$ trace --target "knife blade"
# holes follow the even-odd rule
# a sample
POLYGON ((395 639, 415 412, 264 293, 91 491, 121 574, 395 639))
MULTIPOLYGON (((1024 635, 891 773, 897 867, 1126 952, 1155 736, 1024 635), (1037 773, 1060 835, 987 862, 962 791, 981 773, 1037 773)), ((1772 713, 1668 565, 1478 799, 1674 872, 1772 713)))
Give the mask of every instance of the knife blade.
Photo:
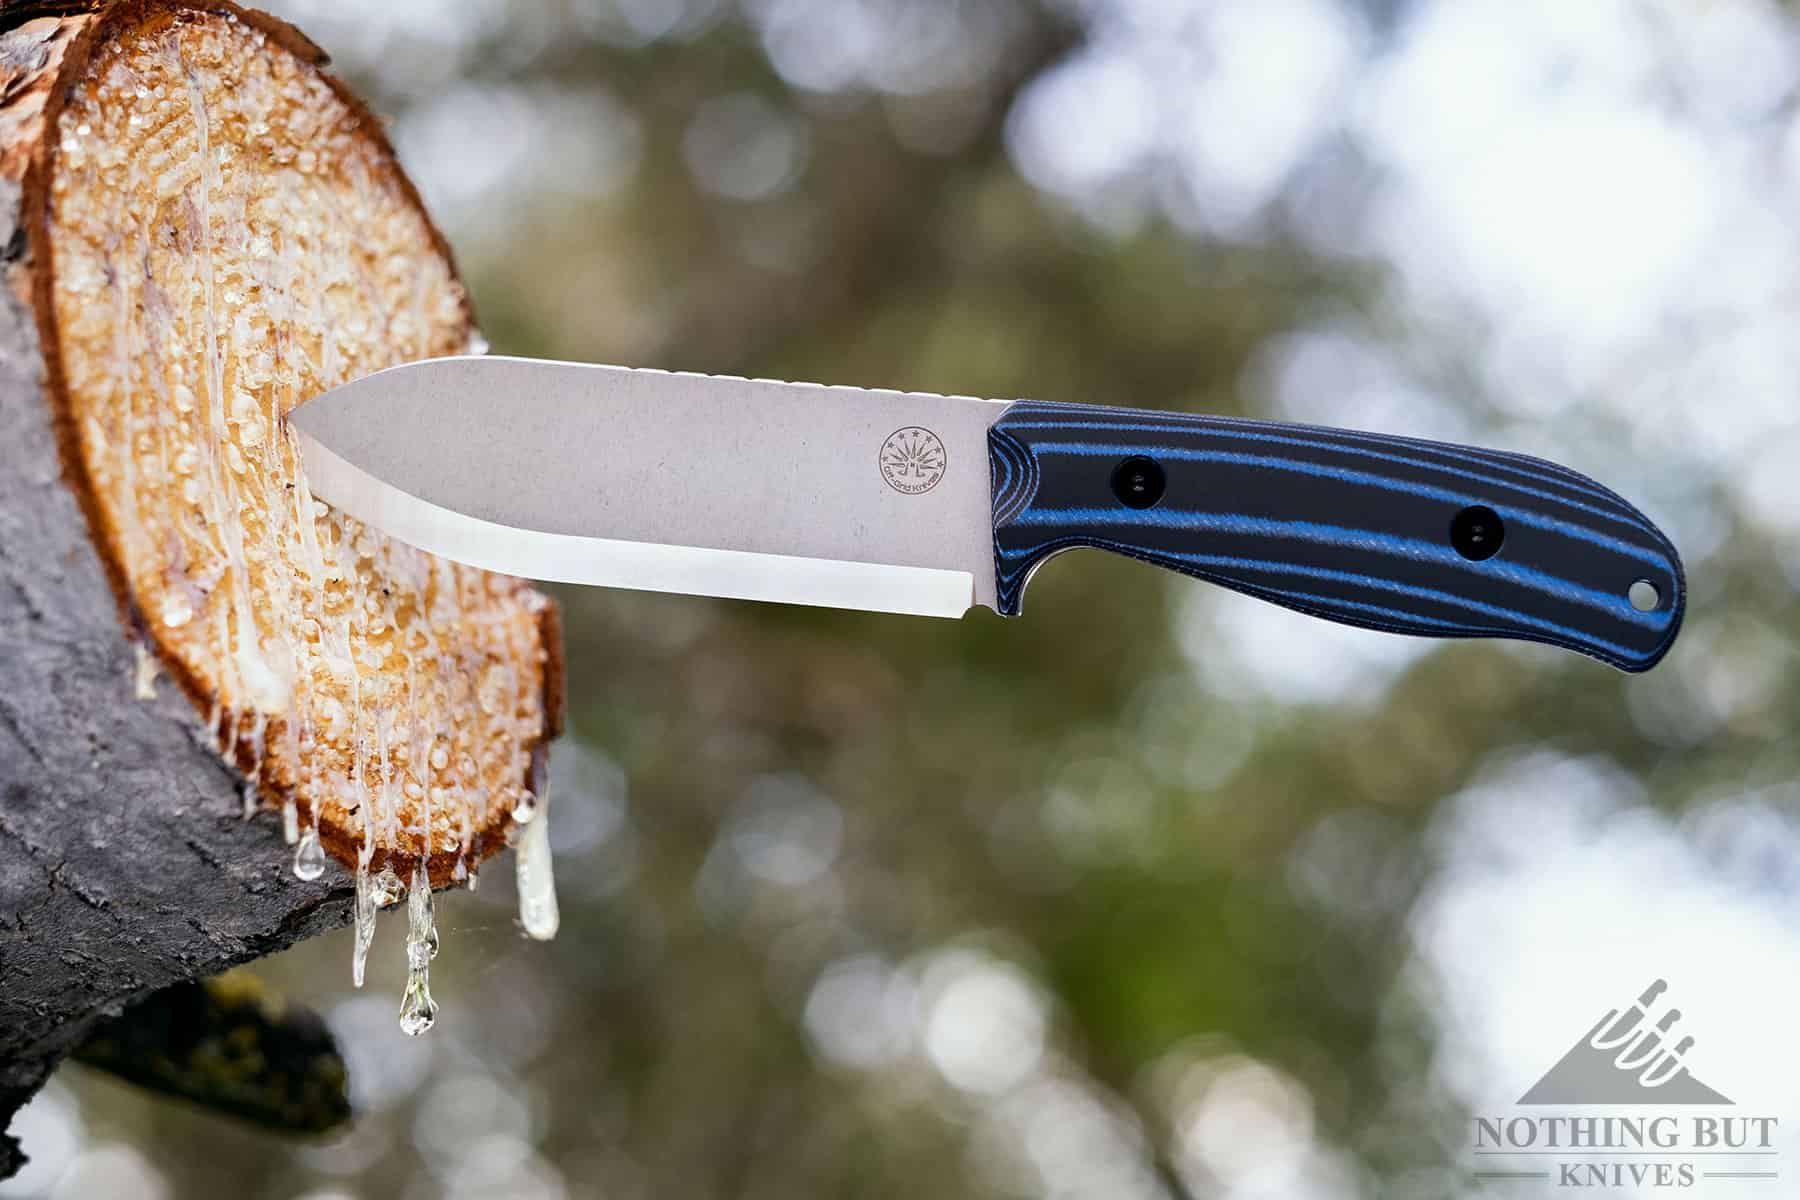
POLYGON ((297 406, 288 418, 312 492, 361 521, 430 552, 502 573, 550 581, 947 617, 980 605, 1017 616, 1030 575, 1053 555, 1082 546, 1113 551, 1337 622, 1420 636, 1516 638, 1563 646, 1632 672, 1654 666, 1674 641, 1686 603, 1682 564, 1667 536, 1618 494, 1569 468, 1511 452, 1324 427, 1093 405, 995 400, 491 356, 460 356, 408 363, 355 380, 297 406))

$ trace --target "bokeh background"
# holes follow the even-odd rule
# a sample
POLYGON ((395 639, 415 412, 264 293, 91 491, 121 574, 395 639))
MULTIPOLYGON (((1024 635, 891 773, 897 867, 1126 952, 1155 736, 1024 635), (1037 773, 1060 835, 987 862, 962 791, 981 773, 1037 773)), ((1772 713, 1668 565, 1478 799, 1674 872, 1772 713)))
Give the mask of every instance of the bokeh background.
POLYGON ((1534 1196, 1534 1185, 1479 1180, 1468 1114, 1504 1110, 1599 1016, 1664 977, 1696 1040, 1689 1067, 1748 1110, 1800 1127, 1800 748, 1800 406, 1800 22, 1768 0, 394 0, 376 5, 290 0, 274 7, 311 34, 377 107, 459 255, 495 351, 827 382, 1256 415, 1482 442, 1556 458, 1617 486, 1671 531, 1689 566, 1691 616, 1669 660, 1640 679, 1538 646, 1420 641, 1341 628, 1097 553, 1061 557, 1032 584, 1024 619, 945 622, 610 592, 566 592, 573 731, 556 756, 551 814, 564 928, 549 946, 520 939, 507 861, 491 863, 480 893, 440 899, 439 1027, 416 1041, 397 1029, 404 918, 384 917, 364 992, 350 990, 347 930, 260 965, 270 982, 326 1014, 348 1051, 360 1121, 326 1144, 289 1143, 68 1068, 19 1120, 33 1162, 0 1196, 297 1198, 1276 1197, 1534 1196))

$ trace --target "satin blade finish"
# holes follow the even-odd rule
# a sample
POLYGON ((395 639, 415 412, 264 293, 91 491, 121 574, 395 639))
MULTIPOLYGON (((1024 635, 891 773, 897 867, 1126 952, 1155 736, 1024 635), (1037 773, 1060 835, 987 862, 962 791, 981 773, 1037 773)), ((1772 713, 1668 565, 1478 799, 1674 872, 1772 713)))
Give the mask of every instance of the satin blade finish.
POLYGON ((458 561, 534 579, 924 615, 959 616, 974 604, 996 604, 986 429, 1007 405, 975 398, 779 382, 495 356, 430 359, 378 372, 308 401, 289 415, 311 487, 322 498, 391 536, 458 561))

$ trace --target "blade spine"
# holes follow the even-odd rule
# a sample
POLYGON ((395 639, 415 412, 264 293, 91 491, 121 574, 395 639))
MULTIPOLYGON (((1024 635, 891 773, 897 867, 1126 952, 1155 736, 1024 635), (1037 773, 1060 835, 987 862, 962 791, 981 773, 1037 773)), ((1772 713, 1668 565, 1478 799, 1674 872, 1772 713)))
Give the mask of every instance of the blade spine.
POLYGON ((593 363, 515 355, 478 355, 463 354, 438 356, 397 365, 362 378, 370 378, 388 371, 419 367, 429 364, 465 361, 517 363, 583 370, 592 369, 733 382, 772 384, 785 387, 873 393, 911 398, 969 401, 986 405, 1009 406, 1019 401, 954 393, 941 393, 925 390, 897 388, 744 375, 673 368, 605 363, 593 363))
POLYGON ((866 385, 834 383, 681 369, 606 363, 593 363, 515 355, 491 354, 456 354, 434 356, 391 365, 347 381, 307 399, 294 407, 283 419, 292 422, 317 401, 341 392, 354 390, 384 377, 458 363, 504 363, 581 370, 614 371, 645 375, 738 383, 767 384, 796 389, 814 389, 926 400, 949 400, 995 407, 997 421, 1000 413, 1021 400, 866 385))

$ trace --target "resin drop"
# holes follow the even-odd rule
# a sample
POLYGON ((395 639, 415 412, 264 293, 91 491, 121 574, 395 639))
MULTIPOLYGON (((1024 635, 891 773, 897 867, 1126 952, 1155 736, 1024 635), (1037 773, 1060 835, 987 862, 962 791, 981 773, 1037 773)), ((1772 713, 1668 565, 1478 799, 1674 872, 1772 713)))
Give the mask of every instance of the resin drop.
POLYGON ((436 937, 429 880, 426 873, 425 862, 421 859, 415 871, 413 883, 408 899, 409 932, 407 946, 408 978, 399 1017, 400 1029, 410 1036, 418 1036, 431 1029, 438 1009, 429 989, 429 963, 435 951, 436 937))
POLYGON ((159 667, 155 656, 144 643, 140 642, 135 646, 136 658, 134 680, 134 691, 137 699, 148 701, 156 698, 156 680, 159 673, 159 667))
POLYGON ((303 881, 316 880, 324 873, 327 859, 316 828, 308 828, 299 838, 293 863, 294 874, 303 881))
POLYGON ((355 878, 356 891, 354 905, 354 942, 352 972, 353 986, 361 988, 364 984, 367 955, 374 937, 378 909, 372 880, 366 864, 359 864, 355 878))
POLYGON ((427 973, 410 974, 399 1017, 399 1023, 403 1032, 410 1036, 419 1036, 431 1028, 435 1021, 437 1006, 429 991, 427 973))
POLYGON ((389 907, 406 897, 406 890, 396 872, 390 867, 385 867, 380 871, 370 880, 372 901, 378 909, 389 907))
POLYGON ((560 921, 555 891, 547 821, 534 821, 523 827, 515 850, 520 921, 526 933, 536 940, 549 940, 555 936, 560 921))
POLYGON ((191 602, 178 590, 172 588, 162 603, 161 617, 163 624, 170 629, 185 627, 192 619, 194 614, 191 602))

